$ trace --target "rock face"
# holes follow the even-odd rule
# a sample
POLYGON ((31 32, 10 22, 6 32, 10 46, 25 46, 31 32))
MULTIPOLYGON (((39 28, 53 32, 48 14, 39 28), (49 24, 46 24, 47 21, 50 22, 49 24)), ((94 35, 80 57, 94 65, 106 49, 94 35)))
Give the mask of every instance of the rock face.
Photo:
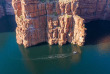
POLYGON ((4 10, 1 4, 0 7, 0 19, 3 15, 4 17, 4 10))
POLYGON ((22 44, 26 47, 32 46, 42 42, 47 42, 51 45, 56 44, 62 45, 67 43, 67 42, 75 44, 77 44, 80 46, 82 46, 84 44, 85 40, 85 34, 86 36, 85 29, 85 25, 84 23, 92 20, 99 19, 108 19, 110 16, 110 15, 108 15, 110 12, 110 0, 72 0, 53 0, 49 1, 45 0, 13 0, 12 3, 14 10, 17 24, 16 33, 17 42, 18 44, 22 44))
POLYGON ((86 20, 86 23, 88 21, 100 19, 103 20, 110 20, 110 14, 109 16, 110 12, 110 0, 93 0, 95 1, 91 0, 79 0, 78 14, 80 16, 86 20))
POLYGON ((12 0, 0 0, 0 19, 2 16, 9 15, 14 15, 14 10, 12 6, 12 0))
POLYGON ((5 0, 6 3, 5 4, 6 15, 14 15, 14 10, 12 6, 12 0, 5 0))

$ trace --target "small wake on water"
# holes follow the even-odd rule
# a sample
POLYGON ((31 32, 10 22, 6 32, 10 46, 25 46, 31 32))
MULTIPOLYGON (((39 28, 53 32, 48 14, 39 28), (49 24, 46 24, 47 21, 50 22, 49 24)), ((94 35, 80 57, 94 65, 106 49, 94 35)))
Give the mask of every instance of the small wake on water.
MULTIPOLYGON (((58 54, 46 56, 38 58, 34 58, 30 60, 44 60, 49 59, 47 60, 51 59, 55 59, 64 58, 68 57, 72 55, 72 53, 68 54, 58 54)), ((27 58, 27 60, 28 60, 28 59, 27 58)))
POLYGON ((66 58, 71 56, 75 54, 71 53, 67 53, 69 54, 57 54, 51 55, 47 55, 40 57, 32 58, 28 56, 25 56, 25 57, 21 59, 20 58, 16 58, 12 57, 14 58, 10 57, 10 58, 16 60, 46 60, 55 59, 66 58))

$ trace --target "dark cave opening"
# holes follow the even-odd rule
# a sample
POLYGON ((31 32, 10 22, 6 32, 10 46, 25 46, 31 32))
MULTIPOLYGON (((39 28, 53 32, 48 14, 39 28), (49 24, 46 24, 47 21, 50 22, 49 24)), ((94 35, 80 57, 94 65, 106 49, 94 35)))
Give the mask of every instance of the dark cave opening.
POLYGON ((87 34, 85 40, 85 45, 91 45, 92 43, 92 45, 101 43, 110 42, 110 21, 102 20, 95 20, 97 21, 92 21, 85 24, 86 29, 87 27, 86 34, 87 34))
POLYGON ((0 33, 5 32, 14 32, 17 26, 15 19, 15 16, 13 15, 9 15, 2 17, 0 20, 0 33))

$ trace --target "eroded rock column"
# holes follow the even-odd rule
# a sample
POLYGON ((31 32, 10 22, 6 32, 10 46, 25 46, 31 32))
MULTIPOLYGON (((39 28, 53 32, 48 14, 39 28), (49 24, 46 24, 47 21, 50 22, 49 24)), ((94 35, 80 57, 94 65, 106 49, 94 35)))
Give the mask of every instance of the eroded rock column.
POLYGON ((42 2, 38 0, 13 0, 12 4, 14 8, 14 13, 15 11, 17 25, 16 32, 17 43, 19 44, 23 44, 25 47, 29 47, 30 46, 35 45, 42 42, 47 42, 51 45, 56 44, 62 45, 67 43, 67 42, 75 44, 82 45, 84 44, 85 32, 84 23, 84 19, 83 19, 77 15, 76 15, 79 11, 77 9, 79 4, 77 0, 71 1, 54 1, 54 0, 50 2, 42 2))
POLYGON ((76 15, 74 15, 74 19, 75 23, 74 28, 74 37, 72 43, 75 44, 79 44, 77 45, 82 46, 84 44, 85 40, 86 32, 85 34, 86 27, 85 29, 84 19, 76 15))
POLYGON ((13 0, 13 5, 15 12, 17 25, 16 32, 17 43, 19 44, 23 44, 26 48, 27 47, 38 44, 38 43, 45 42, 46 40, 46 4, 44 3, 40 3, 40 2, 36 0, 30 1, 32 0, 20 0, 22 1, 16 0, 18 1, 13 0))

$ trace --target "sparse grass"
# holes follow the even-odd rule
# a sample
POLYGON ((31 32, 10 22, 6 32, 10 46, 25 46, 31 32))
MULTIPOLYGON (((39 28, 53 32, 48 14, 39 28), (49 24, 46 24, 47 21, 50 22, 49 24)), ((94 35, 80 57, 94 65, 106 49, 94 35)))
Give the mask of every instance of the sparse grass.
POLYGON ((20 19, 24 19, 23 18, 22 14, 21 16, 19 16, 20 19))
POLYGON ((21 16, 19 16, 20 19, 24 21, 26 21, 26 20, 23 16, 22 14, 21 16))
POLYGON ((66 14, 67 18, 71 18, 73 16, 71 15, 67 15, 66 14))

